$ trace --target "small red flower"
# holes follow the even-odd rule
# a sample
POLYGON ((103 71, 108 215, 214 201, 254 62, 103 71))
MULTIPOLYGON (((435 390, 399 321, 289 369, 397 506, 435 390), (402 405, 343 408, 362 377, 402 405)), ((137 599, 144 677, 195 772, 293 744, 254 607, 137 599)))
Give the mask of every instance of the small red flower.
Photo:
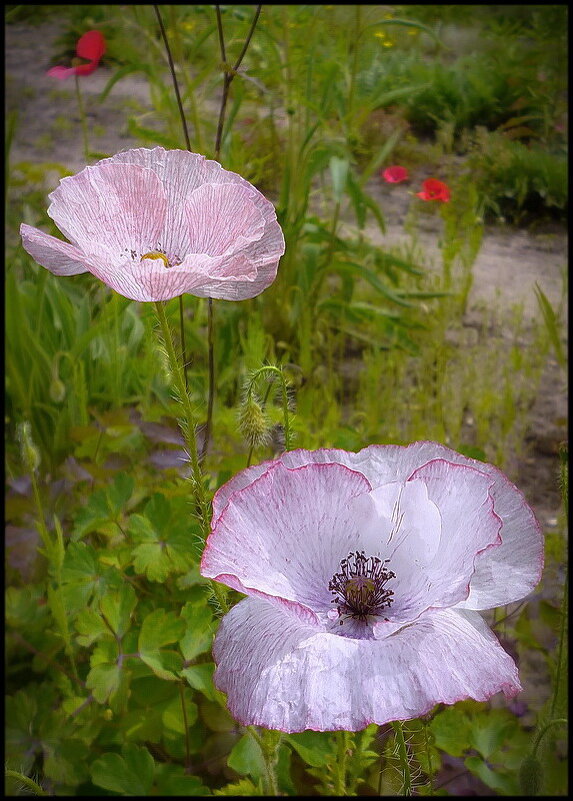
POLYGON ((425 201, 436 200, 434 201, 448 202, 451 198, 449 187, 443 182, 433 178, 429 178, 422 183, 423 191, 415 194, 425 201))
POLYGON ((96 70, 105 51, 105 40, 103 34, 96 30, 91 30, 82 35, 77 43, 76 50, 77 57, 72 60, 73 67, 56 66, 47 71, 47 74, 58 79, 65 79, 74 75, 88 75, 96 70), (86 59, 89 63, 77 63, 79 58, 86 59))
POLYGON ((385 169, 381 174, 385 181, 389 183, 399 183, 404 181, 409 178, 409 174, 407 169, 401 166, 397 165, 395 166, 391 166, 385 169))

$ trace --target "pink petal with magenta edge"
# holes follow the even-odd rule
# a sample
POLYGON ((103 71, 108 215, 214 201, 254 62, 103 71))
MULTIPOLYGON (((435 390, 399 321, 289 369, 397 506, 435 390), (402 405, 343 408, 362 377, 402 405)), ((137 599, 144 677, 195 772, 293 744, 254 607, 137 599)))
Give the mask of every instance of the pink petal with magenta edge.
MULTIPOLYGON (((529 594, 540 580, 543 567, 543 538, 541 528, 520 490, 496 467, 465 456, 439 443, 428 441, 419 441, 406 446, 392 445, 372 445, 357 452, 350 452, 337 449, 321 449, 314 451, 299 449, 282 454, 279 460, 289 468, 311 463, 339 463, 363 474, 374 487, 394 481, 405 481, 420 467, 436 458, 441 458, 451 463, 471 466, 494 480, 490 490, 494 503, 494 512, 502 519, 501 544, 478 554, 467 600, 460 602, 459 607, 471 609, 489 609, 519 600, 529 594)), ((232 492, 249 484, 267 469, 268 461, 240 472, 218 490, 213 499, 213 525, 224 508, 232 492)))
POLYGON ((234 493, 208 538, 201 562, 201 575, 227 583, 242 592, 258 591, 274 598, 298 603, 314 611, 326 611, 332 608, 332 594, 328 588, 329 581, 340 566, 340 561, 356 548, 357 537, 362 521, 355 518, 355 509, 350 502, 353 498, 370 490, 370 484, 363 476, 341 465, 310 465, 290 471, 279 462, 269 465, 266 472, 247 488, 234 493), (242 589, 230 582, 229 575, 241 583, 242 589))

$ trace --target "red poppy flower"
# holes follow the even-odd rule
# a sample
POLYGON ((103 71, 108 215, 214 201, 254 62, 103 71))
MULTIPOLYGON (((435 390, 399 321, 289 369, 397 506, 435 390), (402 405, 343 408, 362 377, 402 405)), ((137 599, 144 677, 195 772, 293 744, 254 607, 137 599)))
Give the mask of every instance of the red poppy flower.
POLYGON ((404 181, 409 178, 409 174, 407 169, 398 165, 387 167, 381 174, 385 181, 389 183, 399 183, 404 181))
POLYGON ((435 201, 448 202, 450 199, 450 191, 447 185, 437 179, 429 178, 422 183, 423 191, 416 193, 417 196, 426 201, 437 200, 435 201))
POLYGON ((103 34, 96 30, 91 30, 82 35, 77 43, 76 50, 77 58, 85 59, 90 63, 76 63, 78 59, 74 58, 72 67, 56 66, 47 71, 47 74, 58 79, 65 79, 74 75, 88 75, 96 70, 105 51, 105 40, 103 34))

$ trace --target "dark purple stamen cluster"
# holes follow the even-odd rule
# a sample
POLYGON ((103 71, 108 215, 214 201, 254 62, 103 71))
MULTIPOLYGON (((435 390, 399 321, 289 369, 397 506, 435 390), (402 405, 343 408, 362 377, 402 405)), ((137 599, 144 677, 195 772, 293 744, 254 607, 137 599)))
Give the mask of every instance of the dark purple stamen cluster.
POLYGON ((393 591, 385 588, 386 581, 396 576, 393 571, 385 569, 385 565, 389 560, 383 561, 376 557, 365 558, 364 551, 357 551, 341 561, 339 573, 334 574, 329 583, 329 590, 336 594, 331 603, 336 603, 341 626, 343 622, 343 616, 350 616, 358 620, 365 622, 369 615, 380 615, 385 608, 390 606, 393 601, 393 591))

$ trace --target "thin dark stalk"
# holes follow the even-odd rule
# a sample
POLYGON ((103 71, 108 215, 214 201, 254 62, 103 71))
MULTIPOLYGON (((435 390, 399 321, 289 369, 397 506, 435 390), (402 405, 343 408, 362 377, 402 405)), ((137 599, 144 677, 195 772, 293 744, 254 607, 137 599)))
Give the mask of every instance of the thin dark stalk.
MULTIPOLYGON (((225 117, 230 85, 245 55, 252 37, 263 5, 258 5, 249 31, 237 60, 231 69, 227 63, 222 19, 219 5, 215 4, 219 44, 223 70, 223 91, 217 127, 214 157, 218 162, 220 157, 225 117)), ((208 309, 209 371, 209 388, 207 418, 205 429, 205 436, 201 456, 202 461, 207 453, 211 434, 215 384, 214 375, 213 321, 213 309, 212 298, 209 298, 208 309)))
POLYGON ((219 5, 215 5, 217 20, 217 25, 220 49, 224 72, 223 81, 223 92, 217 129, 215 148, 215 159, 218 160, 220 156, 220 151, 229 90, 230 85, 237 72, 240 65, 245 55, 253 35, 263 5, 259 4, 257 8, 248 34, 243 45, 240 55, 232 68, 226 63, 226 52, 225 48, 221 14, 219 5))
POLYGON ((173 61, 170 48, 158 5, 153 4, 160 28, 168 59, 171 74, 179 110, 187 148, 190 152, 192 150, 184 112, 173 61))
MULTIPOLYGON (((166 32, 161 16, 158 5, 154 4, 155 11, 159 24, 162 37, 165 47, 175 92, 184 135, 187 149, 192 150, 184 111, 172 56, 166 32)), ((186 351, 184 328, 184 320, 183 299, 181 294, 179 300, 180 330, 183 370, 186 390, 188 387, 188 363, 186 351)))

